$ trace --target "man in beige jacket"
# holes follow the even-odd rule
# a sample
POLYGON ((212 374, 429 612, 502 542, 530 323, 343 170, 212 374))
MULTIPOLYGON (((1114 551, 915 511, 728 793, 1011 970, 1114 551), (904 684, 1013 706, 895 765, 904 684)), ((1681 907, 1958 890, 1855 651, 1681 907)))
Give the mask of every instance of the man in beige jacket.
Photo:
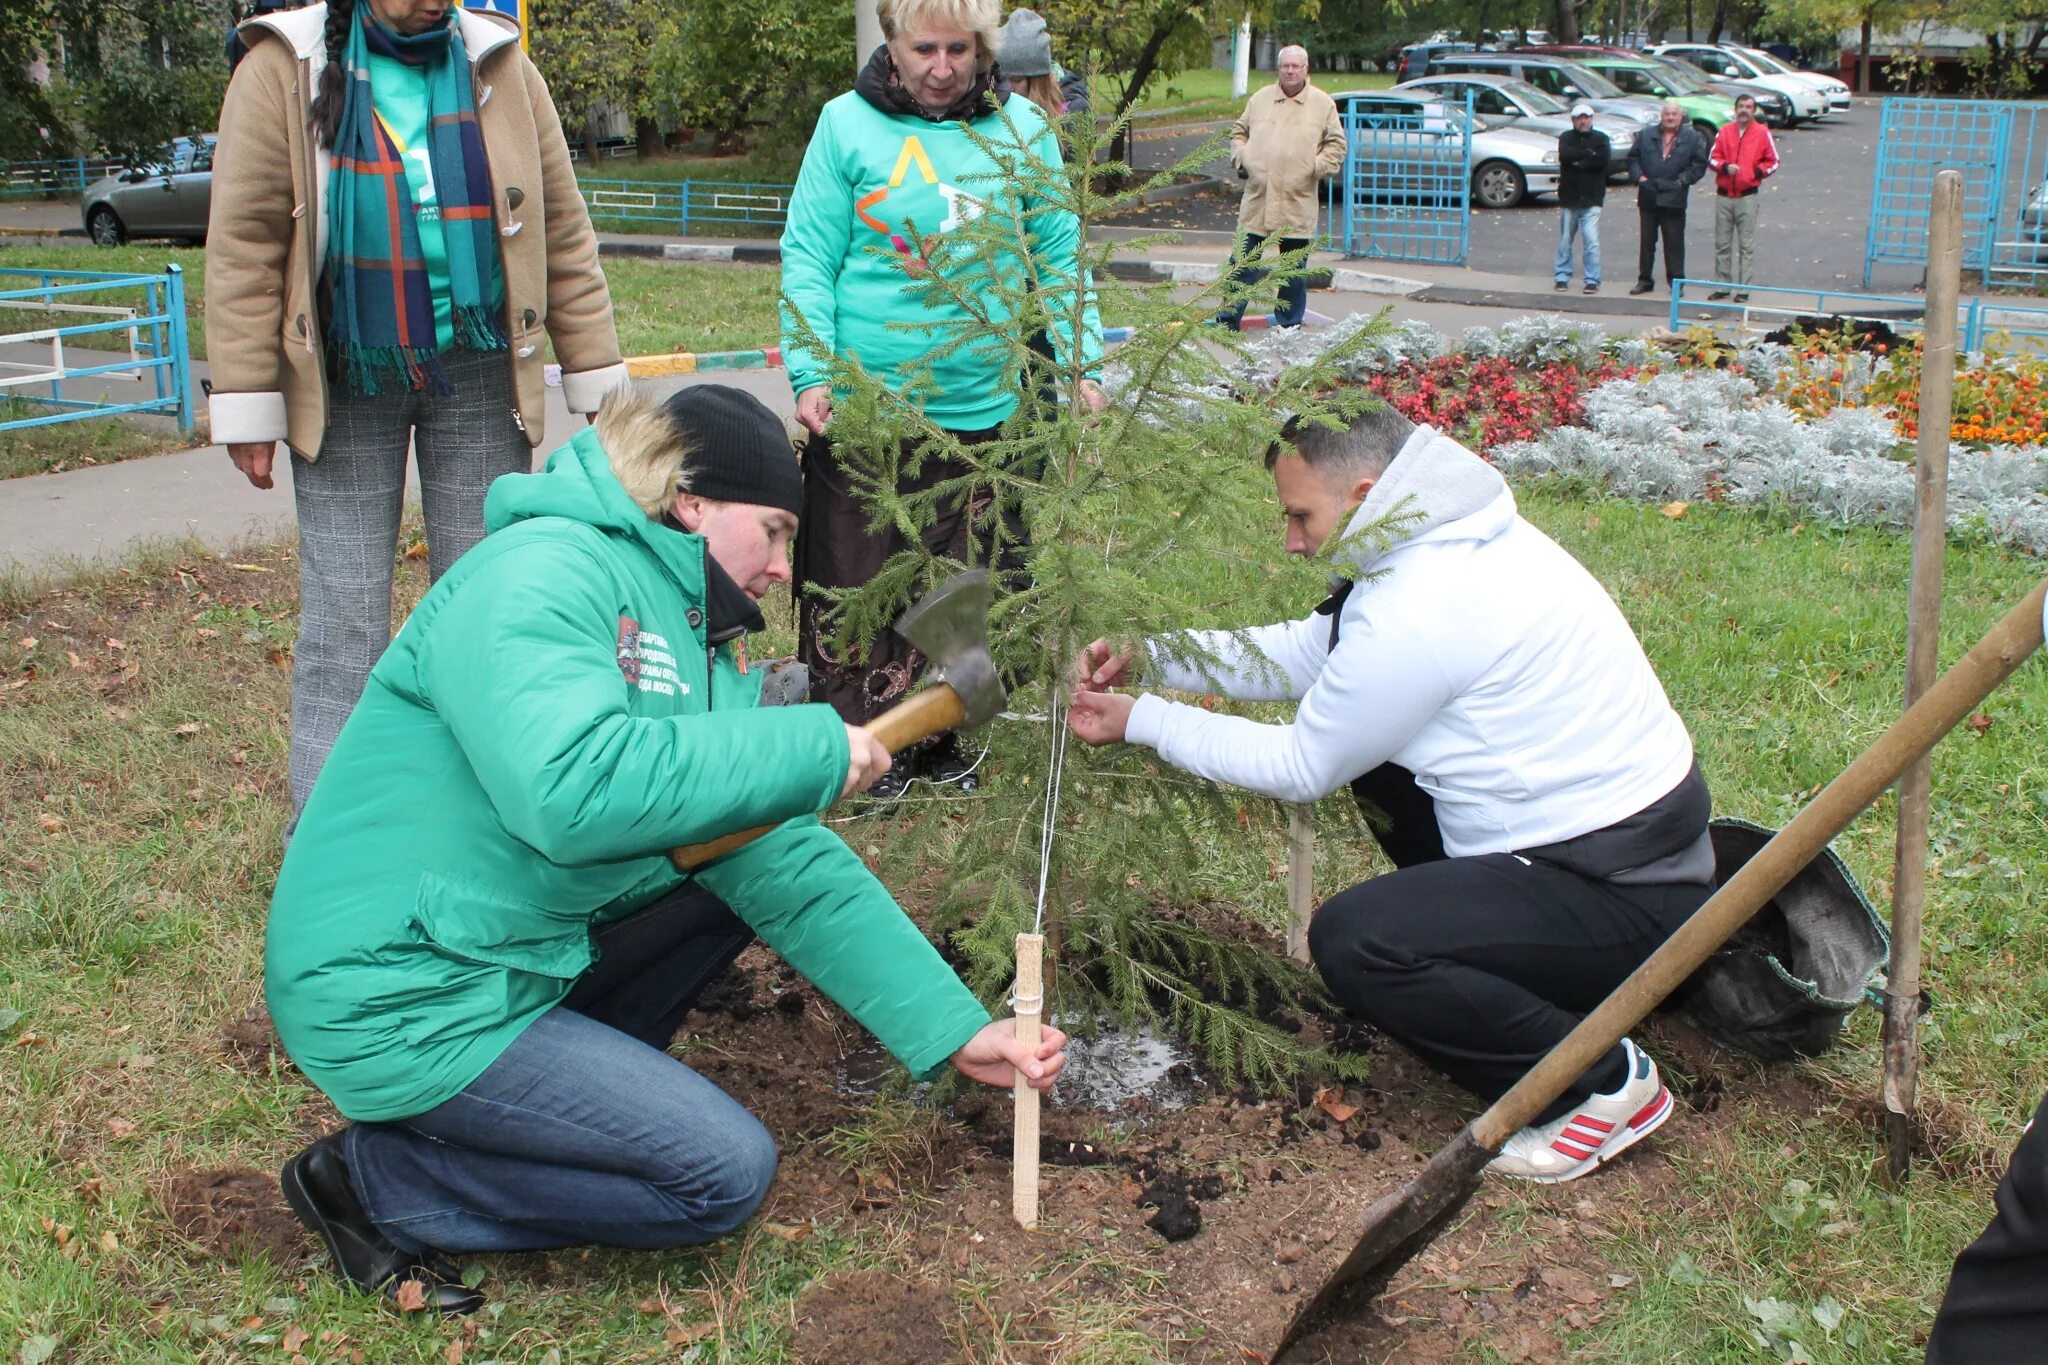
MULTIPOLYGON (((1317 228, 1319 181, 1340 172, 1347 145, 1332 97, 1308 82, 1308 52, 1299 45, 1280 50, 1276 83, 1255 93, 1230 132, 1231 159, 1245 185, 1240 208, 1234 282, 1247 290, 1264 276, 1253 264, 1268 238, 1277 236, 1283 253, 1308 248, 1317 228)), ((1307 284, 1304 266, 1293 271, 1281 288, 1275 324, 1286 327, 1299 326, 1306 313, 1307 284)), ((1245 305, 1241 297, 1228 304, 1217 320, 1234 329, 1239 326, 1245 305)))

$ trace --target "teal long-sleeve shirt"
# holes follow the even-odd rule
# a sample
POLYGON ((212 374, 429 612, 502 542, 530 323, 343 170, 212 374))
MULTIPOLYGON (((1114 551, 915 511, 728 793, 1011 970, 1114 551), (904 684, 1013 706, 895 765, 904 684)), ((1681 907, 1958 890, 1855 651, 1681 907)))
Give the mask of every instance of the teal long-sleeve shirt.
MULTIPOLYGON (((1001 423, 1018 404, 1016 388, 1005 383, 1002 344, 963 347, 941 356, 933 351, 973 320, 965 307, 920 296, 903 264, 923 238, 928 259, 971 292, 994 324, 1012 316, 1003 299, 1034 276, 1055 319, 1052 338, 1062 357, 1073 355, 1072 290, 1085 290, 1079 354, 1092 367, 1103 351, 1092 287, 1079 264, 1080 232, 1075 214, 1029 191, 958 122, 939 123, 882 111, 851 91, 825 105, 802 164, 781 243, 783 267, 782 352, 795 393, 831 381, 827 353, 854 358, 896 392, 905 392, 929 365, 931 386, 920 394, 923 410, 937 425, 954 430, 976 430, 1001 423), (1022 216, 1032 257, 1029 265, 1015 252, 998 253, 993 261, 945 250, 945 236, 977 215, 991 210, 1022 216), (812 349, 796 326, 791 310, 799 313, 823 349, 812 349)), ((1000 114, 985 115, 970 126, 985 142, 1022 149, 1047 172, 1057 174, 1062 161, 1056 135, 1035 105, 1013 94, 1000 114)))

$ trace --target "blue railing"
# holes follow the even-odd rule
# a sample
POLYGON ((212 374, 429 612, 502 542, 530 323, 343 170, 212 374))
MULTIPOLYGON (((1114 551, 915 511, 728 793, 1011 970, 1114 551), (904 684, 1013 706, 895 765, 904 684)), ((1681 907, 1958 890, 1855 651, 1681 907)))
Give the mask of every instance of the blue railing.
POLYGON ((1456 264, 1466 261, 1469 247, 1473 120, 1469 92, 1462 107, 1368 96, 1353 100, 1343 117, 1348 149, 1339 185, 1341 229, 1336 235, 1346 256, 1456 264))
POLYGON ((0 199, 34 197, 52 194, 73 194, 81 192, 89 185, 121 168, 122 163, 101 158, 68 158, 42 161, 0 162, 0 199))
POLYGON ((602 228, 686 234, 740 224, 780 225, 785 221, 792 185, 747 182, 669 182, 579 177, 578 182, 593 222, 602 228))
POLYGON ((170 264, 162 274, 123 274, 0 266, 0 398, 19 397, 47 410, 31 417, 0 422, 0 432, 110 416, 141 413, 176 416, 181 433, 190 435, 195 427, 183 267, 170 264), (23 312, 112 316, 109 320, 12 330, 9 314, 23 312), (128 332, 128 353, 109 360, 109 352, 78 345, 79 339, 128 332), (103 390, 109 380, 134 386, 127 395, 80 398, 71 386, 97 377, 103 390))
MULTIPOLYGON (((1810 316, 1881 322, 1899 331, 1918 331, 1925 326, 1925 297, 1735 284, 1711 280, 1682 279, 1673 286, 1668 326, 1677 332, 1685 321, 1730 322, 1747 327, 1754 317, 1759 325, 1775 328, 1794 318, 1810 316), (1728 295, 1720 300, 1708 296, 1716 292, 1728 295)), ((1974 296, 1958 301, 1958 344, 1966 352, 1980 351, 1994 337, 2048 348, 2048 307, 2009 302, 2003 298, 1974 296)))

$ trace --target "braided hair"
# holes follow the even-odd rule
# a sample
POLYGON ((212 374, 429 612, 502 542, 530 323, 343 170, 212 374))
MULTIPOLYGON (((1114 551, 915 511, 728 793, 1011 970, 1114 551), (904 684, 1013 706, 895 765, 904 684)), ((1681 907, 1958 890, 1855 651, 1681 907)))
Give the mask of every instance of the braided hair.
POLYGON ((312 126, 317 146, 331 148, 339 134, 348 80, 344 59, 350 28, 356 17, 359 0, 328 0, 324 37, 326 60, 312 105, 312 126))

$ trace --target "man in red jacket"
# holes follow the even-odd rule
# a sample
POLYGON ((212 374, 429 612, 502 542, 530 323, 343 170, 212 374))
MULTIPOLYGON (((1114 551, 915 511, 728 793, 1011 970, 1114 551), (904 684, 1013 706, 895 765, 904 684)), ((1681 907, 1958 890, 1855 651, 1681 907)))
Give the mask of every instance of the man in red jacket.
MULTIPOLYGON (((1763 181, 1780 167, 1771 131, 1756 119, 1756 103, 1752 95, 1737 96, 1733 121, 1720 129, 1708 159, 1716 180, 1715 242, 1717 278, 1739 287, 1750 282, 1757 211, 1756 197, 1763 181)), ((1709 299, 1727 299, 1729 290, 1716 290, 1709 299)), ((1735 302, 1747 301, 1747 292, 1737 289, 1735 302)))

